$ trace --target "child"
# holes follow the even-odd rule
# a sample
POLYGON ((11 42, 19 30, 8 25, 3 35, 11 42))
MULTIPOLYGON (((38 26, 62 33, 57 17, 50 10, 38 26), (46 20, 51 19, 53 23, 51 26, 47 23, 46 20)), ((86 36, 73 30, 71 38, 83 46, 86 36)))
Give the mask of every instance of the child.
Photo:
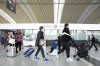
POLYGON ((52 43, 51 48, 52 49, 48 52, 52 53, 54 50, 55 49, 57 48, 57 40, 56 40, 52 43))

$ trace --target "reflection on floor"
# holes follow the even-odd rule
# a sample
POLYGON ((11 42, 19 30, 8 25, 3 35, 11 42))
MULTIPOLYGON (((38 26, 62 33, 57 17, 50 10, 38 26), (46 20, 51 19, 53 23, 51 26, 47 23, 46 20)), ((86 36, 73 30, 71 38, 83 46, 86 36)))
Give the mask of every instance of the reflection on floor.
POLYGON ((98 47, 99 51, 94 51, 94 48, 92 48, 89 52, 90 57, 91 56, 89 60, 86 60, 96 66, 100 66, 100 46, 99 49, 98 47))
MULTIPOLYGON (((35 51, 30 57, 26 58, 23 56, 23 52, 28 48, 26 46, 23 51, 19 53, 16 57, 12 58, 6 57, 6 52, 3 47, 3 46, 0 45, 0 66, 67 66, 65 65, 70 66, 96 66, 94 65, 87 61, 83 59, 82 59, 79 61, 78 62, 75 58, 74 60, 73 56, 75 49, 73 48, 71 48, 71 57, 72 59, 73 57, 73 61, 71 63, 69 60, 69 63, 66 59, 66 55, 65 52, 60 54, 59 58, 58 58, 55 56, 46 55, 46 56, 49 60, 49 61, 45 63, 45 61, 44 63, 41 55, 41 53, 39 53, 38 58, 39 56, 40 60, 35 60, 34 57, 35 51)), ((96 58, 100 58, 100 52, 98 52, 100 51, 96 52, 92 49, 90 51, 91 56, 93 56, 93 58, 98 57, 96 58), (95 56, 94 54, 95 53, 95 56)), ((47 49, 49 52, 50 47, 48 47, 47 49)), ((90 60, 94 60, 96 59, 92 59, 90 60)), ((100 62, 99 60, 98 62, 100 62)), ((97 66, 99 65, 95 65, 97 66)))
MULTIPOLYGON (((88 59, 84 59, 95 66, 100 66, 100 48, 99 46, 98 49, 99 51, 95 51, 95 50, 94 46, 89 52, 89 54, 90 58, 88 59)), ((71 48, 71 51, 74 55, 77 50, 74 49, 76 48, 71 48), (73 51, 75 52, 72 52, 73 51)))

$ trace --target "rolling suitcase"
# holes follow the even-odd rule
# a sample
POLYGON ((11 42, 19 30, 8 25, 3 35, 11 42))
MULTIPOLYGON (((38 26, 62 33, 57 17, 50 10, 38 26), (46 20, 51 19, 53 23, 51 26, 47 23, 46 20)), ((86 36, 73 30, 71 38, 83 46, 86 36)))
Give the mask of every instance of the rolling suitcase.
POLYGON ((10 45, 7 46, 7 57, 12 57, 16 56, 16 47, 15 46, 10 44, 10 45))
POLYGON ((25 57, 29 57, 35 50, 33 48, 29 48, 31 49, 27 50, 26 54, 25 52, 25 57))
POLYGON ((23 55, 25 55, 27 53, 32 49, 34 48, 29 48, 29 49, 25 51, 23 55))

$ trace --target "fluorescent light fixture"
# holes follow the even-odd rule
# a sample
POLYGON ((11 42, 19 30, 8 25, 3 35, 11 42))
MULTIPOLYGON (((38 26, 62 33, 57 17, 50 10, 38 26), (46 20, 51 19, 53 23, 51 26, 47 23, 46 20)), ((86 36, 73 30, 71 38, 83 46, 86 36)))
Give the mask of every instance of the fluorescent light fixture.
POLYGON ((54 24, 59 24, 61 22, 61 18, 64 6, 65 0, 53 0, 54 4, 54 24))
POLYGON ((59 2, 64 4, 59 4, 59 8, 58 17, 58 23, 62 22, 61 21, 61 19, 63 11, 65 0, 59 0, 61 1, 59 2))
POLYGON ((58 23, 57 22, 57 17, 58 5, 58 1, 60 0, 53 0, 54 6, 54 24, 58 23))
POLYGON ((16 24, 16 22, 7 14, 1 9, 0 10, 0 15, 6 19, 10 24, 16 24))

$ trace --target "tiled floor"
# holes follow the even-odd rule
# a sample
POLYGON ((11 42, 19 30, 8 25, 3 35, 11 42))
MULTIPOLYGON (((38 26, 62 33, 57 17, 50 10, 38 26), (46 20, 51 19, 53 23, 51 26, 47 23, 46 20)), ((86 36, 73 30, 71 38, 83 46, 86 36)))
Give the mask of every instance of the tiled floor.
MULTIPOLYGON (((71 61, 71 62, 66 60, 66 57, 65 52, 60 54, 59 58, 55 57, 57 56, 46 55, 46 57, 50 60, 47 62, 43 62, 43 60, 41 55, 40 52, 38 58, 39 56, 40 60, 35 60, 34 57, 35 51, 30 57, 26 58, 23 56, 23 52, 28 48, 25 47, 23 51, 19 53, 16 57, 12 58, 6 56, 6 52, 3 47, 3 46, 0 45, 0 66, 96 66, 91 63, 83 59, 79 60, 81 61, 76 61, 76 59, 74 59, 73 56, 75 49, 73 48, 71 48, 71 58, 73 58, 73 61, 71 61)), ((95 58, 100 58, 100 51, 97 52, 92 49, 94 48, 92 48, 89 53, 89 54, 95 58)), ((48 51, 50 47, 48 47, 47 49, 48 51)), ((100 50, 100 47, 99 48, 100 50)))

